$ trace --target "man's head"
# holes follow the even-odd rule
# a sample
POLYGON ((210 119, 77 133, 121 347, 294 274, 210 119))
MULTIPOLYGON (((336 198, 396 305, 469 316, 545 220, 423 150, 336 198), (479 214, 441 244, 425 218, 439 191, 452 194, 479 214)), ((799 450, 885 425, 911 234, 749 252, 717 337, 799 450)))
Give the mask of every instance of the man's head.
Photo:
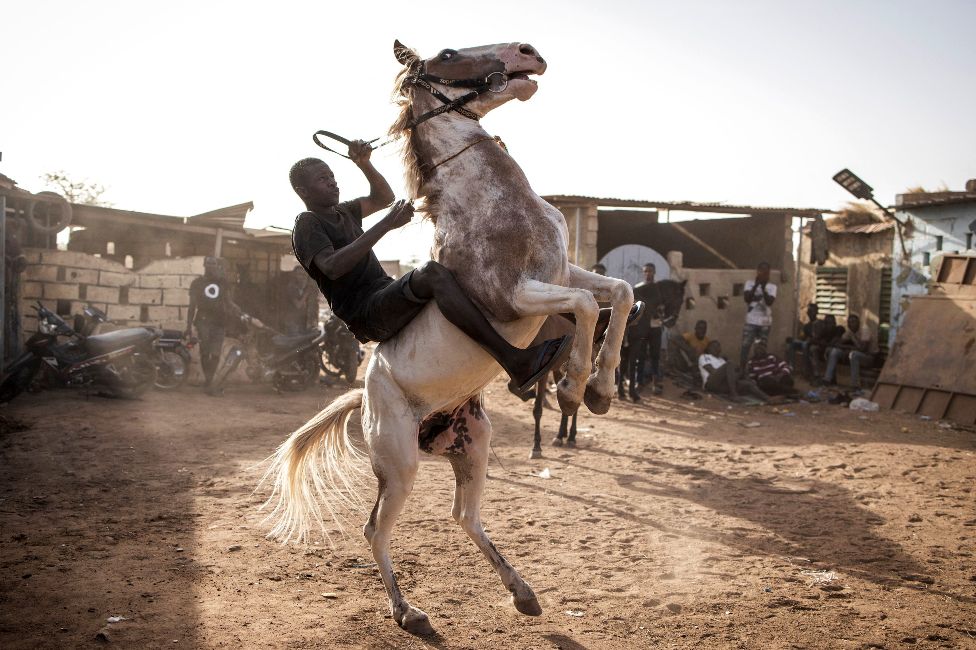
POLYGON ((592 266, 590 270, 594 273, 604 276, 607 274, 607 269, 605 265, 598 263, 592 266))
POLYGON ((770 278, 770 266, 768 262, 763 261, 758 264, 757 269, 756 282, 759 284, 764 284, 768 282, 770 278))
POLYGON ((289 172, 289 180, 292 187, 309 209, 321 209, 331 207, 337 204, 339 199, 339 189, 332 172, 328 165, 320 159, 312 158, 306 158, 294 163, 289 172))
POLYGON ((721 354, 721 345, 719 341, 715 340, 710 342, 706 348, 705 352, 710 355, 717 356, 721 354))
POLYGON ((698 320, 694 327, 694 334, 699 340, 703 340, 705 338, 707 331, 707 322, 704 320, 698 320))
POLYGON ((753 357, 757 359, 761 359, 766 357, 768 353, 767 347, 766 343, 761 340, 757 340, 754 344, 753 351, 753 357))
POLYGON ((218 257, 208 256, 204 258, 204 276, 208 278, 215 279, 222 277, 222 265, 218 257))
POLYGON ((836 327, 837 324, 835 316, 831 314, 827 314, 823 320, 825 325, 829 327, 836 327))
POLYGON ((850 314, 847 319, 847 326, 850 332, 856 333, 860 330, 861 324, 859 316, 855 314, 850 314))
POLYGON ((653 283, 655 279, 656 269, 655 265, 651 263, 646 263, 643 267, 644 280, 649 283, 653 283))
POLYGON ((819 308, 817 303, 810 303, 807 307, 807 314, 810 321, 817 320, 819 313, 819 308))

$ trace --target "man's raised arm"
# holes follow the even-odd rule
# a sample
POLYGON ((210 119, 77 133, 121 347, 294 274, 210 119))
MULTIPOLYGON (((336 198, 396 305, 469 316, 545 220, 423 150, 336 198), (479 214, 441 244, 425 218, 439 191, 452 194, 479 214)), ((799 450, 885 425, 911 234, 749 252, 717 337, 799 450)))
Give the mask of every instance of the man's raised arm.
POLYGON ((394 200, 394 194, 390 186, 383 176, 375 169, 370 160, 372 148, 362 140, 356 140, 350 144, 348 152, 349 157, 360 169, 368 180, 370 187, 370 192, 368 196, 359 198, 362 214, 364 218, 389 205, 394 200))

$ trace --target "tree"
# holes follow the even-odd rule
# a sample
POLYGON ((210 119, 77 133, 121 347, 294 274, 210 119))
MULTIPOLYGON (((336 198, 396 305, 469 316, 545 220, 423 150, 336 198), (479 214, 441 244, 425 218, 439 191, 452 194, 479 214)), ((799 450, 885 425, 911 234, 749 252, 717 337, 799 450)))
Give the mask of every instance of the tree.
POLYGON ((107 191, 103 185, 84 180, 72 180, 66 172, 60 170, 43 174, 42 179, 46 186, 55 190, 66 198, 70 203, 111 207, 112 203, 101 199, 102 195, 107 191))

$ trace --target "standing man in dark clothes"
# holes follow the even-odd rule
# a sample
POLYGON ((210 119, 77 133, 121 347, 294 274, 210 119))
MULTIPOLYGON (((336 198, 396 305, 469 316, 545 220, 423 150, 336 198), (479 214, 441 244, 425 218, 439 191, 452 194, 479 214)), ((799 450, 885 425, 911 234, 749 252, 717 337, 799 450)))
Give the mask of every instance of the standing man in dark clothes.
POLYGON ((195 325, 198 337, 201 365, 205 379, 204 389, 210 394, 214 375, 219 363, 229 314, 236 308, 230 297, 229 284, 225 279, 219 258, 209 256, 204 259, 204 275, 193 280, 189 289, 189 305, 187 313, 186 337, 190 337, 195 325))
POLYGON ((635 403, 640 401, 640 389, 645 382, 644 368, 648 358, 651 363, 651 379, 654 385, 654 395, 660 395, 663 391, 663 376, 660 366, 660 356, 662 340, 662 303, 659 290, 655 283, 656 268, 654 264, 648 263, 643 266, 644 280, 634 286, 635 301, 643 301, 646 306, 646 310, 627 332, 630 343, 630 356, 633 361, 631 366, 629 396, 635 403))
POLYGON ((496 332, 483 314, 464 293, 449 270, 437 262, 431 261, 395 280, 385 273, 371 248, 387 233, 409 223, 413 213, 413 205, 399 200, 378 223, 364 232, 361 223, 363 218, 390 204, 394 195, 389 185, 370 162, 371 146, 360 140, 349 145, 349 158, 360 168, 370 185, 370 195, 340 203, 339 190, 330 167, 319 159, 306 158, 294 164, 289 173, 290 184, 308 208, 296 218, 292 239, 295 255, 306 272, 315 280, 334 312, 360 341, 384 341, 394 336, 414 318, 431 300, 435 301, 445 318, 485 349, 511 377, 509 389, 522 397, 557 363, 573 336, 560 337, 526 349, 516 348, 496 332))

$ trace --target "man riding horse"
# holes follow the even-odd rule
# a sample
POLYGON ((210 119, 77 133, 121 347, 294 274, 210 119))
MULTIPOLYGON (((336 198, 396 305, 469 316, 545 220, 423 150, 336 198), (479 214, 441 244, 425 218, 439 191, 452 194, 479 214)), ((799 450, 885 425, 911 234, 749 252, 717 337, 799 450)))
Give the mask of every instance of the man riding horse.
MULTIPOLYGON (((386 588, 392 616, 399 626, 417 634, 431 631, 428 615, 407 601, 397 583, 389 550, 393 529, 417 476, 420 452, 447 457, 455 473, 453 517, 494 567, 520 613, 538 615, 542 611, 533 590, 492 543, 480 520, 480 503, 486 480, 491 424, 482 404, 482 392, 503 366, 520 388, 549 366, 563 343, 516 351, 532 341, 547 315, 572 313, 576 335, 556 394, 562 411, 572 414, 582 403, 595 414, 608 412, 626 320, 634 302, 628 283, 589 272, 568 262, 568 228, 563 214, 535 193, 519 164, 481 127, 480 118, 512 99, 529 100, 538 87, 528 76, 543 73, 548 65, 529 43, 509 43, 457 50, 447 49, 425 60, 397 41, 393 52, 402 67, 394 88, 402 111, 390 131, 402 138, 409 198, 424 198, 423 210, 434 225, 433 264, 399 282, 380 278, 368 249, 384 234, 407 220, 411 208, 397 205, 378 225, 363 233, 357 220, 393 197, 386 192, 341 205, 332 175, 323 163, 299 165, 295 185, 311 211, 296 223, 296 253, 333 301, 338 278, 361 271, 373 282, 366 289, 337 284, 354 295, 340 305, 360 336, 381 339, 367 369, 363 387, 340 396, 286 439, 272 458, 266 477, 272 482, 272 536, 285 540, 305 537, 314 524, 323 529, 326 516, 342 528, 341 512, 360 495, 355 480, 365 459, 344 427, 355 410, 361 408, 363 436, 377 483, 377 498, 363 530, 386 588), (600 300, 613 307, 606 333, 594 362, 592 354, 600 300), (387 301, 395 306, 388 321, 387 301)), ((368 163, 359 145, 349 153, 368 163)))

